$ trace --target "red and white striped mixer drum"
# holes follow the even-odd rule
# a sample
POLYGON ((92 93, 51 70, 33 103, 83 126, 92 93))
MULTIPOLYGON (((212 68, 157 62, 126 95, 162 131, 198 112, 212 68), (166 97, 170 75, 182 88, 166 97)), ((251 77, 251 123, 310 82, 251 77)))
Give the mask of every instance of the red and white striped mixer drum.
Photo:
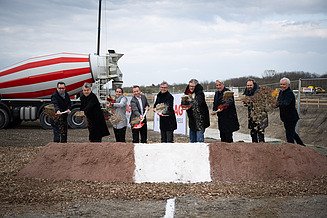
POLYGON ((55 91, 57 82, 62 81, 66 83, 66 89, 71 96, 81 91, 81 88, 85 82, 93 83, 95 78, 94 79, 91 72, 90 55, 86 54, 62 53, 48 55, 32 58, 23 61, 0 71, 0 94, 1 98, 15 99, 38 98, 49 98, 55 91))

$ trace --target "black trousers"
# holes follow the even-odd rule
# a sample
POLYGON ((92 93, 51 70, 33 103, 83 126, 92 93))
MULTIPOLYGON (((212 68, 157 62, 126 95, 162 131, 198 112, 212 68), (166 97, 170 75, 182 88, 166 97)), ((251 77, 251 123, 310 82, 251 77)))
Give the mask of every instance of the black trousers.
POLYGON ((89 141, 92 142, 102 142, 102 137, 98 138, 93 137, 89 137, 89 141))
POLYGON ((116 142, 126 142, 125 136, 126 134, 126 127, 124 127, 120 129, 113 128, 116 140, 116 142))
POLYGON ((139 129, 132 129, 133 144, 134 143, 138 143, 140 142, 139 137, 140 135, 141 137, 141 143, 147 143, 147 124, 145 123, 143 127, 139 129))
POLYGON ((250 133, 252 140, 252 142, 256 143, 261 142, 265 142, 264 135, 263 131, 261 130, 251 129, 250 133))
POLYGON ((53 129, 53 132, 54 136, 53 141, 59 143, 67 143, 67 138, 68 126, 67 119, 68 115, 66 114, 62 114, 61 116, 56 119, 51 120, 51 125, 53 129))
POLYGON ((161 135, 161 142, 164 143, 172 143, 174 142, 174 138, 173 131, 164 131, 162 130, 160 131, 161 135))
POLYGON ((224 132, 220 131, 220 135, 221 141, 222 142, 232 143, 233 141, 233 132, 224 132))
POLYGON ((288 143, 294 143, 294 139, 296 142, 296 143, 304 146, 304 144, 300 137, 299 136, 296 132, 295 129, 297 122, 298 121, 294 121, 290 122, 284 122, 284 127, 286 131, 286 138, 288 143))

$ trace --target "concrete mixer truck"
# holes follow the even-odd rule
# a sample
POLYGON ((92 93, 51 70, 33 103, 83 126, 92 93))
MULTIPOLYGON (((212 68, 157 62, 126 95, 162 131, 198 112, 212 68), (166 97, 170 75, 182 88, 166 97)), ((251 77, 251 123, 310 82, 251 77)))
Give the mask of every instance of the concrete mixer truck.
POLYGON ((41 126, 46 129, 51 128, 50 122, 50 118, 44 111, 44 107, 49 104, 51 95, 55 92, 57 82, 62 81, 66 83, 66 89, 72 99, 72 110, 68 117, 68 123, 71 128, 83 128, 87 125, 85 119, 75 115, 79 110, 80 102, 76 96, 80 93, 85 82, 94 83, 93 90, 102 104, 106 104, 107 90, 106 84, 112 80, 112 88, 122 86, 122 74, 116 62, 123 56, 110 49, 107 54, 103 56, 92 54, 59 53, 32 58, 15 64, 0 71, 0 129, 5 128, 14 127, 18 125, 23 121, 34 121, 39 119, 41 126))

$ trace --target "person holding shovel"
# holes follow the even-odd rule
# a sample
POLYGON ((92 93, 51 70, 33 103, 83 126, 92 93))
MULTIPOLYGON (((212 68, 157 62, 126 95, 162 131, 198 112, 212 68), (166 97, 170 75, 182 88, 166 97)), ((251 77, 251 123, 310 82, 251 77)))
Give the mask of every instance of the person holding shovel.
POLYGON ((67 131, 68 125, 67 121, 68 113, 70 113, 71 105, 71 101, 69 96, 67 92, 66 91, 66 86, 64 82, 58 82, 57 85, 57 90, 52 94, 51 99, 51 103, 53 104, 55 112, 55 115, 53 119, 51 119, 51 125, 53 129, 54 137, 53 141, 59 143, 67 143, 67 131))
POLYGON ((299 136, 295 129, 298 121, 300 119, 297 111, 295 106, 296 102, 295 96, 290 86, 290 80, 285 77, 280 80, 280 90, 277 101, 277 105, 275 106, 279 107, 280 111, 280 118, 284 125, 284 126, 286 133, 286 138, 288 143, 294 143, 294 141, 298 144, 304 146, 306 146, 305 145, 302 140, 299 136))
POLYGON ((245 96, 243 99, 243 103, 248 109, 248 127, 250 130, 250 134, 252 139, 252 143, 265 142, 264 134, 265 130, 268 126, 268 116, 266 102, 264 99, 258 99, 260 95, 260 89, 262 90, 259 86, 255 81, 254 79, 248 79, 246 83, 246 88, 243 94, 245 96))
POLYGON ((177 123, 174 108, 174 97, 170 93, 168 90, 168 83, 164 80, 160 85, 160 91, 157 95, 156 102, 155 100, 154 107, 154 111, 159 115, 159 119, 161 138, 161 142, 164 143, 173 143, 174 141, 174 136, 173 132, 177 129, 177 123))
POLYGON ((215 80, 217 81, 215 82, 217 91, 215 93, 213 105, 213 110, 212 115, 217 115, 218 117, 218 127, 220 134, 221 142, 225 142, 229 143, 233 142, 233 132, 239 130, 239 124, 236 109, 235 103, 233 95, 235 93, 231 92, 228 88, 226 88, 223 82, 219 80, 215 80))
POLYGON ((181 103, 184 110, 186 110, 189 120, 189 131, 190 129, 189 139, 191 143, 204 142, 204 135, 205 129, 209 127, 210 125, 209 111, 205 99, 205 95, 203 91, 203 88, 196 79, 191 79, 188 84, 186 88, 184 93, 188 98, 189 103, 186 104, 183 99, 181 103))
POLYGON ((117 119, 112 119, 110 120, 113 126, 114 134, 115 134, 116 142, 126 142, 126 130, 127 124, 126 111, 127 99, 123 94, 124 92, 122 88, 118 87, 115 91, 116 98, 113 102, 109 102, 109 107, 111 107, 114 109, 114 113, 112 117, 117 119))
POLYGON ((134 85, 132 89, 133 95, 133 99, 132 97, 130 104, 131 108, 130 125, 131 123, 132 133, 133 143, 139 143, 140 141, 139 135, 140 137, 141 135, 141 143, 147 143, 147 125, 146 114, 149 108, 149 104, 147 99, 145 95, 142 94, 139 86, 138 85, 134 85))
POLYGON ((92 86, 90 83, 86 83, 83 86, 83 90, 81 98, 80 96, 81 103, 80 110, 83 111, 87 119, 88 124, 89 136, 89 141, 92 142, 102 142, 102 138, 110 135, 104 116, 100 103, 96 95, 91 90, 92 86))

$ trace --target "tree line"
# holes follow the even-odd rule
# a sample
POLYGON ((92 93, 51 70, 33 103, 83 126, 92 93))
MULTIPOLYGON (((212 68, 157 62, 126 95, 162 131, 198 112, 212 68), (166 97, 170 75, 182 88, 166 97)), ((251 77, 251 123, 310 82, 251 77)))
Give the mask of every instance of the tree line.
MULTIPOLYGON (((301 71, 287 72, 277 72, 273 70, 266 70, 261 77, 255 76, 246 76, 235 78, 228 79, 224 81, 225 87, 245 87, 246 82, 248 78, 254 79, 258 84, 263 85, 267 85, 273 88, 279 87, 279 82, 281 78, 285 77, 289 78, 292 82, 292 86, 297 88, 299 78, 304 79, 302 86, 306 86, 313 85, 322 87, 327 90, 327 80, 319 80, 319 78, 327 78, 327 73, 320 75, 313 73, 305 72, 301 71)), ((187 85, 187 83, 180 83, 178 84, 174 83, 170 85, 170 93, 180 93, 184 92, 187 85)), ((147 86, 140 86, 143 93, 157 93, 159 90, 160 84, 154 84, 147 86)), ((200 83, 203 87, 205 91, 215 91, 215 81, 200 81, 200 83)), ((123 87, 127 90, 132 90, 132 87, 123 87)))

